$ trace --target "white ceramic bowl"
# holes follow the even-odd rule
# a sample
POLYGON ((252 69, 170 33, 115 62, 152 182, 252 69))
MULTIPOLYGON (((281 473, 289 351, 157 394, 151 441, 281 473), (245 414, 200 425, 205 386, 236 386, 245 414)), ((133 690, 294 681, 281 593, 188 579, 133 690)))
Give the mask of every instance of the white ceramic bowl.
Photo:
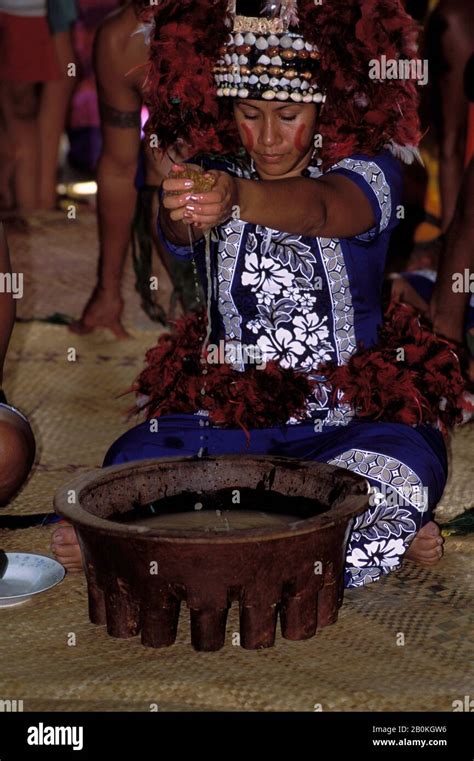
POLYGON ((65 569, 59 562, 47 556, 25 553, 6 553, 8 564, 4 576, 0 580, 0 608, 22 604, 32 597, 53 587, 62 581, 65 575, 65 569))

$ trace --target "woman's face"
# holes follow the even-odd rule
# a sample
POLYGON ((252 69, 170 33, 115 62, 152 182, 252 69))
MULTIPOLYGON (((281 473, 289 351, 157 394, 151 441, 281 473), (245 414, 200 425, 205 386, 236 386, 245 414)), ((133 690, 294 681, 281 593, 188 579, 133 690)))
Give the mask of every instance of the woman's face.
POLYGON ((313 139, 316 131, 317 109, 316 104, 303 104, 291 102, 270 102, 257 100, 237 99, 234 103, 234 114, 241 139, 245 148, 254 161, 261 179, 275 179, 300 175, 302 170, 309 164, 313 150, 313 139))

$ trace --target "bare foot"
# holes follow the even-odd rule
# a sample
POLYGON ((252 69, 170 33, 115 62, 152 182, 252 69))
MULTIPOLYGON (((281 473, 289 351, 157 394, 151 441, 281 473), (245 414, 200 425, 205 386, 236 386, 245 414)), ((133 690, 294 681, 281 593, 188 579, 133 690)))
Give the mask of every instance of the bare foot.
POLYGON ((69 523, 65 523, 56 528, 52 535, 51 549, 57 560, 70 572, 79 572, 83 571, 83 564, 81 552, 74 528, 69 523))
POLYGON ((416 535, 409 548, 405 554, 404 558, 414 563, 423 567, 430 567, 436 564, 442 556, 444 539, 441 536, 440 530, 436 523, 430 521, 422 527, 416 535))
POLYGON ((121 321, 123 309, 123 301, 121 297, 103 290, 96 287, 93 292, 84 310, 81 319, 69 325, 69 330, 74 333, 81 335, 89 334, 99 328, 107 328, 111 330, 117 338, 122 339, 130 338, 130 336, 124 328, 121 321))

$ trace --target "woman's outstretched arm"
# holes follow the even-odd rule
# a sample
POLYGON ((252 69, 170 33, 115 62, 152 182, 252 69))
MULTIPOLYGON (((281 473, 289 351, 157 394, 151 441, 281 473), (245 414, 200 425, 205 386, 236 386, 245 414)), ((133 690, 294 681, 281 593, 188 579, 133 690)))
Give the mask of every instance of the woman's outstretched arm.
POLYGON ((237 179, 236 205, 238 209, 238 216, 245 221, 278 230, 302 235, 345 238, 360 234, 372 228, 375 224, 375 215, 367 198, 354 182, 339 175, 317 178, 319 179, 297 178, 259 182, 237 179))
POLYGON ((299 177, 267 181, 246 180, 233 177, 224 172, 212 171, 208 173, 215 177, 215 185, 211 192, 191 194, 185 202, 184 196, 175 200, 176 205, 180 204, 181 218, 207 229, 225 221, 234 215, 244 221, 285 232, 310 236, 337 237, 352 237, 371 229, 376 223, 374 212, 368 199, 361 189, 349 179, 340 175, 329 176, 313 179, 299 177))

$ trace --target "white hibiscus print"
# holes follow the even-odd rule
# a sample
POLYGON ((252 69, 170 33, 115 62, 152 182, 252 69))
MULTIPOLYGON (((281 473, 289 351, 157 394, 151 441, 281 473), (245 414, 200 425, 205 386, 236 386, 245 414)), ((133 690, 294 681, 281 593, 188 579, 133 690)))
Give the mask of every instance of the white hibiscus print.
POLYGON ((283 289, 283 297, 290 299, 297 303, 300 308, 305 309, 311 310, 314 306, 317 300, 315 296, 313 296, 309 290, 307 291, 297 288, 292 289, 283 289))
POLYGON ((392 569, 400 564, 401 558, 406 551, 406 547, 402 539, 390 539, 370 542, 369 544, 364 544, 364 549, 358 547, 354 547, 349 555, 347 555, 346 562, 350 565, 360 568, 371 566, 387 566, 392 569))
POLYGON ((314 347, 322 340, 327 338, 330 333, 326 324, 327 315, 321 320, 315 312, 299 316, 294 319, 293 323, 295 327, 295 335, 296 339, 314 347))
POLYGON ((242 285, 249 285, 255 288, 259 288, 268 293, 276 295, 280 294, 283 286, 291 286, 295 278, 292 273, 284 269, 278 261, 265 256, 258 257, 256 253, 252 253, 245 256, 245 267, 247 271, 243 272, 242 277, 242 285))
POLYGON ((257 343, 264 356, 265 360, 276 360, 285 368, 296 366, 300 357, 305 351, 305 346, 294 338, 290 331, 284 328, 280 328, 270 334, 259 337, 257 343))
POLYGON ((362 587, 379 580, 382 575, 386 573, 383 569, 375 568, 371 568, 362 570, 358 570, 354 568, 345 568, 349 575, 347 586, 350 588, 353 587, 362 587))
POLYGON ((317 346, 312 348, 312 354, 305 358, 305 359, 301 366, 302 370, 309 372, 318 369, 322 363, 330 360, 333 352, 333 348, 328 342, 323 342, 317 346))
POLYGON ((247 327, 252 333, 257 334, 259 333, 261 328, 261 324, 260 320, 256 319, 252 320, 247 323, 247 327))
POLYGON ((268 294, 261 291, 259 291, 256 295, 257 303, 260 305, 264 305, 269 308, 271 308, 271 307, 274 302, 274 301, 273 297, 268 294))
POLYGON ((313 365, 313 369, 315 369, 322 363, 331 360, 334 350, 330 344, 326 342, 322 342, 322 343, 315 347, 313 347, 313 357, 314 361, 313 365))
POLYGON ((312 309, 317 300, 316 298, 308 293, 302 292, 299 301, 300 306, 304 309, 312 309))

